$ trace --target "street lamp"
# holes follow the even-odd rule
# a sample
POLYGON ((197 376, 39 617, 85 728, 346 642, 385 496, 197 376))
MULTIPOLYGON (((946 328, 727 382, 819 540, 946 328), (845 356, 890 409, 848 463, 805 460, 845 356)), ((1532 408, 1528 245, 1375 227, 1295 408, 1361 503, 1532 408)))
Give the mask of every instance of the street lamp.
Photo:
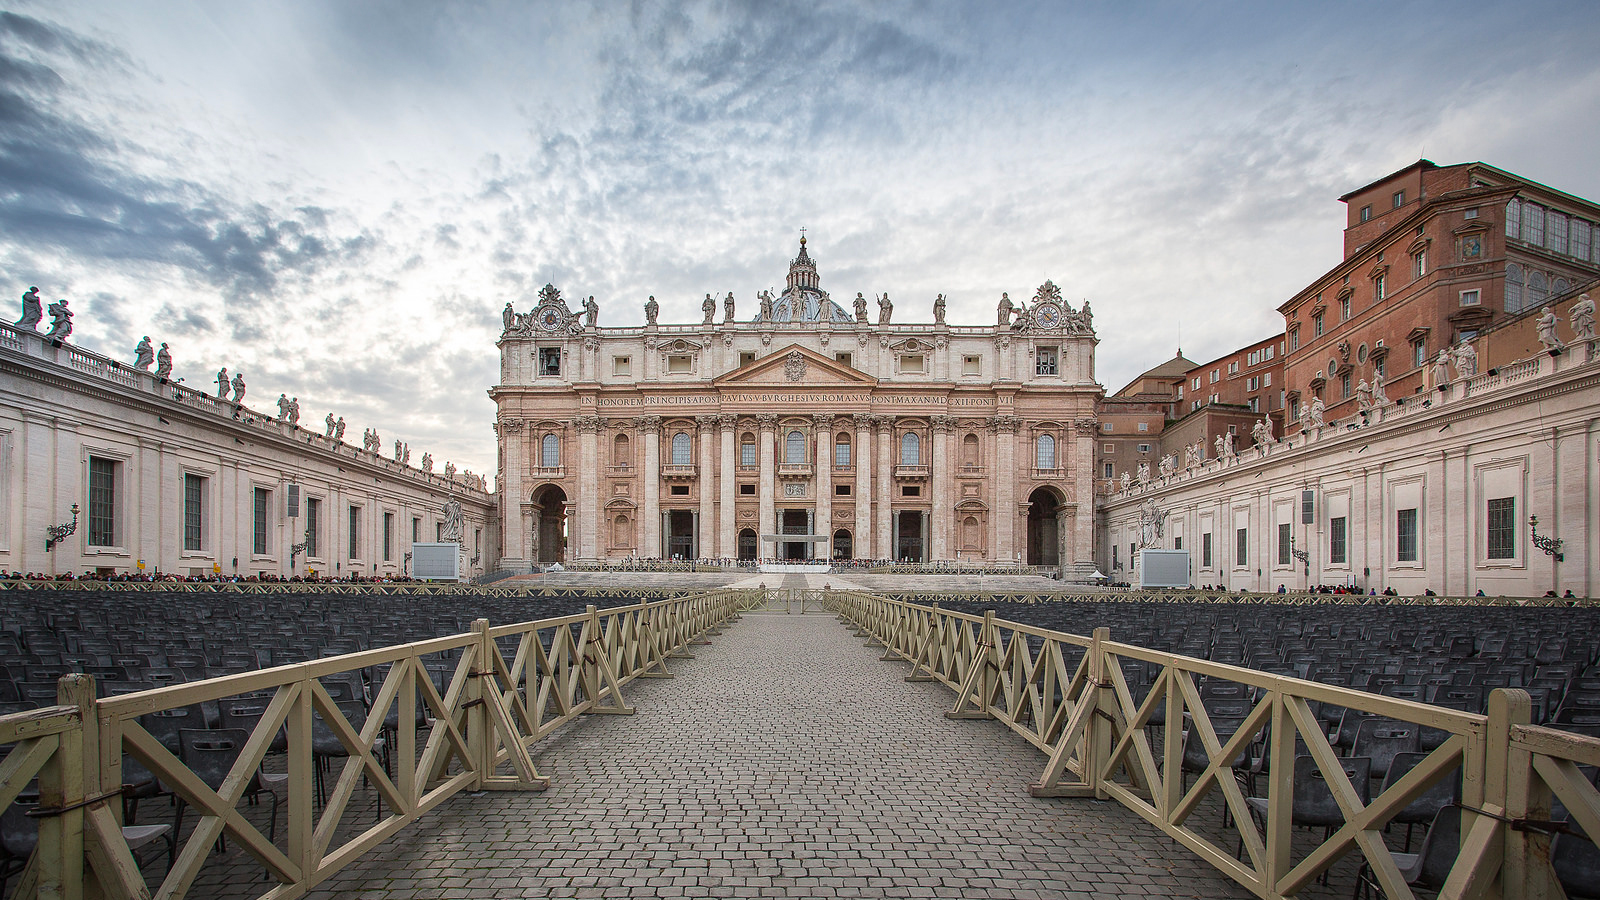
POLYGON ((1536 548, 1541 550, 1559 562, 1564 561, 1564 556, 1562 552, 1563 540, 1550 536, 1542 536, 1537 533, 1537 516, 1529 515, 1530 530, 1532 534, 1532 540, 1536 548))
POLYGON ((78 504, 74 503, 70 508, 72 519, 70 523, 64 523, 59 525, 47 526, 46 552, 50 552, 55 545, 76 531, 80 509, 78 504))
POLYGON ((1307 581, 1307 588, 1309 588, 1309 551, 1295 549, 1295 538, 1291 535, 1290 540, 1292 557, 1304 563, 1304 574, 1307 581))

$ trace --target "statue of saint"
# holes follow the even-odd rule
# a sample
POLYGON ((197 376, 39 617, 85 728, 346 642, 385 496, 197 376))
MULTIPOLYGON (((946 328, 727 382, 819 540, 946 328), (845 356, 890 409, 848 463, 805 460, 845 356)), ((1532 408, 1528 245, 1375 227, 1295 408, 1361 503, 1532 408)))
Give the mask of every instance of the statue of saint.
POLYGON ((172 359, 167 343, 163 341, 156 355, 156 377, 164 381, 168 379, 171 373, 172 367, 172 359))
POLYGON ((325 433, 325 437, 332 439, 336 428, 333 414, 329 412, 326 417, 325 424, 326 428, 325 433))
POLYGON ((713 325, 716 311, 716 302, 708 292, 702 304, 703 320, 704 325, 713 325))
POLYGON ((448 479, 453 479, 456 473, 456 468, 451 461, 447 461, 444 470, 445 477, 448 479))
POLYGON ((289 402, 288 411, 288 420, 291 425, 297 426, 300 414, 300 407, 298 403, 297 397, 291 397, 289 402))
POLYGON ((281 393, 277 401, 278 411, 277 419, 284 422, 288 416, 289 401, 286 393, 281 393))
POLYGON ((503 333, 508 333, 512 332, 515 326, 516 315, 511 303, 507 302, 502 312, 503 328, 503 333))
POLYGON ((150 337, 145 335, 135 347, 135 368, 148 371, 155 360, 150 337))
POLYGON ((445 503, 443 509, 443 526, 441 534, 441 542, 452 542, 459 543, 463 540, 464 524, 464 519, 460 503, 452 498, 445 503))
POLYGON ((35 286, 31 286, 22 296, 22 317, 16 322, 16 326, 36 330, 43 316, 43 304, 38 294, 39 289, 35 286))
POLYGON ((425 452, 422 457, 421 462, 422 471, 426 473, 431 473, 433 468, 433 460, 430 452, 425 452))
POLYGON ((402 455, 400 462, 405 466, 409 466, 410 459, 411 457, 408 442, 402 445, 402 455))
POLYGON ((232 401, 237 404, 241 403, 246 390, 246 384, 241 373, 236 372, 231 382, 231 387, 233 394, 232 401))
POLYGON ((1235 438, 1235 433, 1231 430, 1224 433, 1221 437, 1223 438, 1222 451, 1219 456, 1225 458, 1230 458, 1236 455, 1234 444, 1235 438))
POLYGON ((934 324, 945 324, 946 306, 945 294, 938 294, 933 305, 934 324))
POLYGON ((1149 482, 1150 478, 1150 471, 1148 462, 1142 461, 1137 468, 1135 479, 1138 483, 1143 484, 1149 482))
POLYGON ((596 326, 597 322, 599 308, 592 294, 584 302, 583 306, 585 313, 585 326, 592 328, 596 326))
POLYGON ((1464 339, 1454 351, 1454 365, 1459 378, 1471 378, 1477 374, 1478 366, 1478 359, 1476 349, 1464 339))
POLYGON ((879 325, 884 326, 891 325, 893 306, 888 294, 885 293, 877 298, 877 302, 879 309, 879 325))
POLYGON ((1569 309, 1569 323, 1574 335, 1574 339, 1580 341, 1588 341, 1596 339, 1595 324, 1595 306, 1588 293, 1583 293, 1569 309))
POLYGON ((67 299, 62 299, 48 306, 48 311, 52 318, 52 328, 44 337, 56 341, 62 341, 72 333, 73 327, 71 321, 73 314, 69 309, 67 299))
POLYGON ((1545 350, 1550 352, 1554 355, 1560 352, 1566 345, 1556 336, 1556 326, 1558 319, 1550 307, 1546 306, 1542 309, 1542 314, 1535 322, 1538 339, 1545 350))
POLYGON ((341 415, 335 424, 334 439, 341 444, 346 428, 346 424, 344 419, 341 415))
POLYGON ((218 386, 217 397, 220 399, 226 397, 230 385, 228 373, 225 366, 218 370, 216 377, 216 381, 218 386))
POLYGON ((773 298, 770 291, 764 290, 758 294, 760 309, 760 320, 765 323, 771 323, 773 315, 773 298))
POLYGON ((1224 450, 1225 442, 1223 434, 1219 434, 1214 441, 1214 447, 1215 457, 1220 460, 1225 456, 1224 450))
POLYGON ((1120 476, 1120 489, 1125 492, 1129 489, 1131 481, 1131 476, 1127 471, 1123 471, 1120 476))
MULTIPOLYGON (((659 309, 658 304, 652 294, 648 299, 644 307, 647 326, 653 326, 657 325, 657 321, 659 309)), ((593 320, 588 323, 593 326, 593 320)))
POLYGON ((1314 428, 1319 428, 1324 426, 1325 406, 1323 400, 1319 397, 1314 397, 1308 411, 1310 426, 1314 428))
POLYGON ((1361 412, 1369 412, 1373 406, 1371 387, 1367 380, 1361 379, 1356 388, 1356 395, 1358 402, 1358 407, 1361 412))
POLYGON ((1441 349, 1431 368, 1432 385, 1436 387, 1448 384, 1451 380, 1449 376, 1449 365, 1452 360, 1448 349, 1441 349))
POLYGON ((735 299, 733 293, 729 292, 724 300, 724 309, 725 313, 724 324, 733 323, 735 318, 735 299))
POLYGON ((854 301, 854 310, 855 318, 858 323, 864 324, 868 323, 868 305, 862 294, 859 291, 854 301))
POLYGON ((1007 292, 1003 292, 1002 297, 999 302, 997 308, 997 325, 1002 328, 1010 327, 1015 310, 1015 304, 1010 299, 1007 292))
POLYGON ((1375 371, 1373 375, 1372 386, 1373 401, 1375 406, 1380 407, 1387 405, 1390 401, 1383 389, 1384 385, 1384 379, 1381 371, 1375 371))

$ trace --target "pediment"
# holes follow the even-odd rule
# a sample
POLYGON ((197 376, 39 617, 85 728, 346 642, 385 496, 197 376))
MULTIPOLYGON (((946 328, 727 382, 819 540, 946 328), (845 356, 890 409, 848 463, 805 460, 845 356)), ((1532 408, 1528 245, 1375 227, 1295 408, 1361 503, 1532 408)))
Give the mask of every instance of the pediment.
POLYGON ((723 374, 712 382, 719 386, 758 385, 807 385, 838 384, 873 386, 877 380, 851 367, 797 344, 792 344, 771 353, 754 363, 723 374))
POLYGON ((890 344, 888 348, 897 353, 906 353, 931 352, 936 349, 934 343, 914 337, 910 337, 901 341, 890 344))

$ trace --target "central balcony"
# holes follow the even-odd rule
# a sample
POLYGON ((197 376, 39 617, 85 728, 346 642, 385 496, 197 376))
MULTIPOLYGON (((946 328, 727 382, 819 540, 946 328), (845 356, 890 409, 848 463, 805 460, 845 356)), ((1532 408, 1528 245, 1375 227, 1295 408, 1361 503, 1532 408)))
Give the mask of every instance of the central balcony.
POLYGON ((691 463, 684 465, 661 465, 661 476, 664 480, 673 481, 691 481, 697 478, 697 467, 691 463))
POLYGON ((778 466, 777 477, 781 479, 800 479, 812 477, 813 469, 811 463, 783 463, 778 466))
POLYGON ((897 480, 906 481, 924 481, 928 479, 930 472, 930 467, 926 465, 903 465, 895 465, 894 476, 897 480))

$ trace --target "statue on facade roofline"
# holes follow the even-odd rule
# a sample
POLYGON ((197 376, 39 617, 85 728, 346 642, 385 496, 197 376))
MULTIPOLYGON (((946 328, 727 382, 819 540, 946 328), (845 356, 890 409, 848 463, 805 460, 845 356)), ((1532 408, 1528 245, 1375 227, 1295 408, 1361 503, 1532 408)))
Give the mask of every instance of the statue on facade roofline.
POLYGON ((514 331, 516 326, 516 314, 511 303, 507 302, 502 312, 503 328, 503 332, 508 334, 514 331))
POLYGON ((447 461, 444 468, 444 474, 447 479, 453 479, 456 473, 456 468, 451 461, 447 461))
POLYGON ((858 292, 853 305, 854 313, 856 322, 862 324, 868 324, 868 304, 861 292, 858 292))
POLYGON ((1131 476, 1125 469, 1120 476, 1120 488, 1124 493, 1129 489, 1131 481, 1131 476))
POLYGON ((879 309, 879 325, 886 326, 892 322, 893 305, 887 292, 877 298, 877 302, 879 309))
POLYGON ((772 319, 774 311, 774 300, 771 292, 767 290, 762 290, 758 295, 761 322, 770 323, 772 319))
POLYGON ((1583 293, 1569 309, 1569 323, 1576 341, 1587 341, 1596 339, 1595 322, 1595 306, 1588 293, 1583 293))
POLYGON ((729 292, 724 300, 724 309, 725 313, 724 324, 729 324, 734 322, 735 316, 735 299, 733 293, 729 292))
POLYGON ((942 293, 936 296, 933 306, 934 324, 945 324, 946 308, 946 301, 945 297, 942 293))
POLYGON ((341 443, 346 429, 346 424, 344 419, 341 415, 335 424, 334 437, 335 441, 341 443))
POLYGON ((1004 292, 997 306, 997 326, 1004 328, 1010 326, 1015 312, 1015 304, 1010 299, 1008 293, 1004 292))
POLYGON ((278 411, 277 419, 280 421, 286 421, 288 416, 289 402, 286 393, 281 392, 277 401, 278 411))
POLYGON ((31 286, 22 296, 22 316, 15 324, 19 327, 37 330, 37 326, 43 316, 43 304, 38 294, 39 289, 35 286, 31 286))
POLYGON ((150 337, 146 334, 135 347, 135 368, 148 371, 155 360, 150 337))
POLYGON ((166 342, 162 342, 156 356, 157 364, 155 376, 164 381, 168 379, 172 370, 172 358, 166 342))
POLYGON ((1374 406, 1381 407, 1387 405, 1390 401, 1383 389, 1384 385, 1384 380, 1382 372, 1375 370, 1373 374, 1372 387, 1374 406))
POLYGON ((1147 461, 1142 461, 1137 468, 1135 479, 1139 484, 1144 484, 1150 481, 1150 469, 1147 461))
POLYGON ((421 459, 421 467, 423 472, 428 473, 432 473, 433 469, 433 460, 430 452, 425 452, 421 459))
POLYGON ((1542 314, 1535 322, 1538 338, 1544 349, 1554 355, 1558 355, 1565 345, 1556 335, 1556 326, 1558 319, 1550 307, 1546 306, 1542 309, 1542 314))
MULTIPOLYGON (((646 319, 646 326, 656 326, 659 310, 659 305, 653 295, 648 298, 644 308, 646 319)), ((592 326, 594 323, 592 317, 588 324, 592 326)), ((709 302, 709 293, 706 298, 709 302)))
POLYGON ((713 325, 716 311, 716 303, 711 294, 707 293, 702 304, 703 320, 702 324, 707 325, 713 325))
POLYGON ((290 424, 297 427, 300 414, 300 407, 298 403, 297 397, 291 397, 288 406, 288 420, 290 424))
POLYGON ((325 424, 326 428, 325 433, 325 437, 332 439, 335 429, 335 422, 333 414, 331 412, 326 415, 325 424))
POLYGON ((241 373, 236 372, 233 377, 231 384, 231 388, 233 393, 232 401, 237 404, 241 403, 246 391, 246 384, 241 373))
POLYGON ((1432 386, 1439 387, 1450 383, 1449 368, 1451 357, 1448 349, 1441 349, 1431 368, 1432 386))
POLYGON ((52 328, 44 337, 57 341, 63 340, 72 334, 73 327, 71 321, 73 314, 68 307, 68 301, 64 298, 49 305, 48 311, 52 318, 52 328))
POLYGON ((1458 378, 1470 378, 1477 375, 1478 365, 1477 351, 1464 339, 1454 351, 1454 364, 1458 378))
POLYGON ((1367 380, 1363 378, 1359 382, 1356 388, 1356 394, 1359 411, 1363 413, 1369 412, 1373 408, 1373 404, 1371 388, 1367 380))
POLYGON ((1325 405, 1323 401, 1320 397, 1314 397, 1308 411, 1311 428, 1320 428, 1324 426, 1325 405))
POLYGON ((230 384, 228 373, 225 365, 217 373, 216 380, 218 387, 217 396, 219 399, 223 398, 227 395, 230 384))

